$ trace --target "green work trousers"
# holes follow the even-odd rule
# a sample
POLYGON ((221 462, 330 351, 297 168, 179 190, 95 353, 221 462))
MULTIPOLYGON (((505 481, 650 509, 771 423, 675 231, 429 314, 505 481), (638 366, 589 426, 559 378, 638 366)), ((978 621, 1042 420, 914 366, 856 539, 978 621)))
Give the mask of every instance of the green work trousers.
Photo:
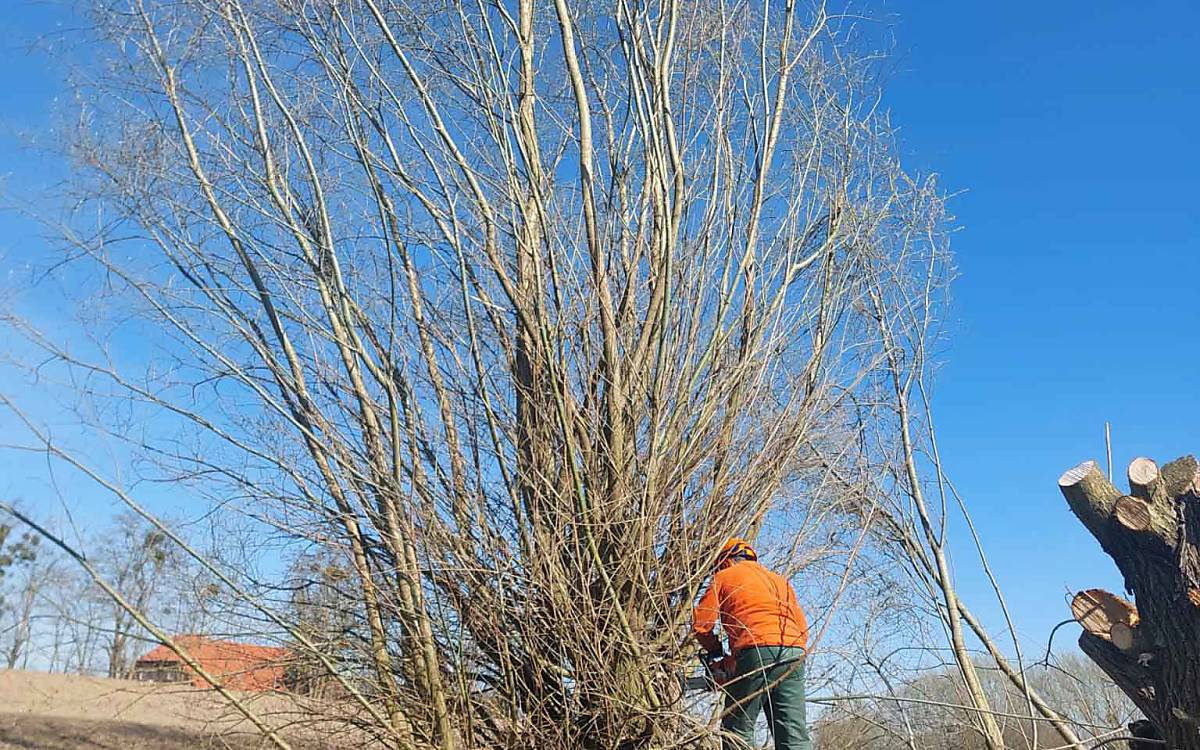
POLYGON ((776 750, 813 750, 806 722, 804 668, 804 649, 793 647, 758 646, 745 649, 738 654, 736 661, 736 677, 725 685, 726 699, 722 727, 727 734, 722 750, 742 750, 755 747, 755 725, 760 710, 764 711, 776 750))

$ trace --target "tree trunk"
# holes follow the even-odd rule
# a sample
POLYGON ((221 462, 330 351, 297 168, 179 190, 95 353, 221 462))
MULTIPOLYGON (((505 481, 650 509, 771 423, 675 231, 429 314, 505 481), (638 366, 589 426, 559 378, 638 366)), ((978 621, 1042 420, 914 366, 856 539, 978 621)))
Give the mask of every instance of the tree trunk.
POLYGON ((1063 473, 1058 484, 1074 513, 1116 562, 1124 577, 1126 589, 1135 595, 1136 606, 1100 589, 1079 593, 1073 603, 1074 614, 1085 628, 1079 643, 1082 650, 1100 666, 1158 728, 1167 747, 1176 750, 1200 750, 1200 469, 1195 458, 1187 455, 1160 468, 1147 458, 1134 459, 1129 468, 1130 493, 1123 496, 1091 461, 1063 473))
POLYGON ((34 607, 37 602, 38 588, 40 581, 36 573, 30 572, 21 593, 21 599, 15 623, 11 630, 12 634, 12 640, 7 657, 7 664, 9 669, 15 669, 24 656, 24 662, 28 662, 28 648, 31 637, 34 607))
POLYGON ((124 656, 125 652, 125 644, 126 640, 125 633, 118 627, 112 635, 109 651, 108 677, 116 679, 124 678, 126 669, 124 656))

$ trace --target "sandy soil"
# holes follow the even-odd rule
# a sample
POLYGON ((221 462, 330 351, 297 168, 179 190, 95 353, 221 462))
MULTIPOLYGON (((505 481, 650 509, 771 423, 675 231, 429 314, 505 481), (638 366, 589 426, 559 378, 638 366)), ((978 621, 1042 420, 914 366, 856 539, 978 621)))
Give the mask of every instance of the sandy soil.
MULTIPOLYGON (((263 747, 245 719, 233 712, 213 692, 180 685, 156 685, 83 676, 0 670, 0 750, 215 750, 222 747, 240 750, 263 747)), ((246 694, 242 696, 272 727, 292 727, 306 713, 289 697, 269 694, 246 694)), ((290 728, 283 732, 298 750, 318 750, 350 746, 365 747, 361 740, 350 741, 349 733, 337 738, 316 739, 313 731, 300 732, 290 728)))

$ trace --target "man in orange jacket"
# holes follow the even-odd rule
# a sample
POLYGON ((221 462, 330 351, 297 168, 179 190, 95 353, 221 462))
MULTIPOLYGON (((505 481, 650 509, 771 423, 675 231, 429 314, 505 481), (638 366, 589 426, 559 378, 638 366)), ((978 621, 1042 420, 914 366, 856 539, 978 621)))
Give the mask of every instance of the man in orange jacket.
POLYGON ((788 580, 758 564, 756 551, 743 539, 732 538, 722 547, 710 586, 694 609, 693 635, 706 651, 710 660, 721 658, 724 652, 714 630, 719 619, 736 666, 731 680, 725 683, 726 700, 722 726, 729 735, 722 750, 753 747, 755 724, 760 709, 765 712, 776 750, 811 750, 812 746, 806 723, 804 673, 808 631, 806 619, 788 580))

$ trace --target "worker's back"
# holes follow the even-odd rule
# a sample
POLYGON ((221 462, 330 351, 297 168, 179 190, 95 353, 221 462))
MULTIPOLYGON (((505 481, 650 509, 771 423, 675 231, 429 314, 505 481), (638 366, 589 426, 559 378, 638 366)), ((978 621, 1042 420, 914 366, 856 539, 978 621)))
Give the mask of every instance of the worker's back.
POLYGON ((798 603, 794 590, 785 578, 767 569, 754 560, 739 560, 716 572, 707 596, 700 603, 697 609, 706 608, 707 612, 697 614, 702 617, 709 614, 714 620, 719 613, 722 626, 730 642, 730 649, 735 653, 752 646, 782 646, 806 648, 808 629, 806 618, 798 603))

